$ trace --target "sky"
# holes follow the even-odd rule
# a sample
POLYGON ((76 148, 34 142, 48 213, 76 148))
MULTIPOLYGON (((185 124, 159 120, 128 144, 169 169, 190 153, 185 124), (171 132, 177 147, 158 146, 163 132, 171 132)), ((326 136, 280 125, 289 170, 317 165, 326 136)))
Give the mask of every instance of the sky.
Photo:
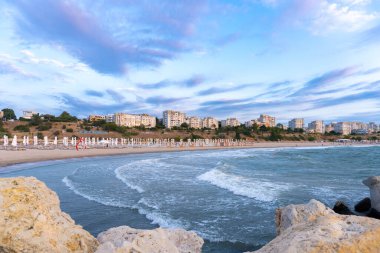
POLYGON ((162 118, 162 111, 169 109, 186 112, 190 116, 211 116, 221 119, 236 117, 242 122, 257 118, 262 113, 275 116, 278 122, 285 122, 296 117, 303 117, 307 121, 321 119, 327 121, 340 121, 347 120, 380 122, 380 1, 373 0, 153 0, 4 0, 0 2, 0 108, 12 107, 18 116, 22 116, 22 110, 33 110, 42 113, 58 114, 64 110, 80 117, 85 117, 90 114, 105 114, 118 112, 135 113, 147 113, 162 118))

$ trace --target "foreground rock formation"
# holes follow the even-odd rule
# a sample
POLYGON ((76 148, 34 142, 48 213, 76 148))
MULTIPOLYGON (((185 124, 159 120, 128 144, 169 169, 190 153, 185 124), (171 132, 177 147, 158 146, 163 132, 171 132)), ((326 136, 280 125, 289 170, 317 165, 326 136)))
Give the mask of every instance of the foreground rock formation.
POLYGON ((278 209, 276 213, 276 223, 278 236, 255 253, 273 253, 277 252, 285 253, 338 252, 354 252, 361 253, 380 252, 380 220, 364 217, 349 215, 341 215, 337 214, 320 202, 312 199, 308 204, 296 205, 291 205, 278 209))
POLYGON ((379 212, 380 212, 380 176, 372 176, 363 181, 363 185, 364 184, 369 187, 370 191, 370 196, 371 204, 372 208, 379 212))
POLYGON ((69 252, 94 252, 98 245, 97 240, 80 226, 76 225, 69 215, 61 211, 58 196, 43 183, 35 178, 31 177, 27 178, 23 177, 17 178, 0 178, 0 252, 12 253, 15 252, 34 252, 47 253, 58 252, 62 253, 69 252))
POLYGON ((37 253, 70 253, 74 252, 83 253, 115 253, 119 252, 128 253, 200 253, 204 240, 193 232, 189 232, 181 229, 168 229, 140 230, 124 226, 110 229, 100 234, 97 240, 80 226, 76 225, 69 215, 61 211, 58 196, 42 182, 33 177, 20 177, 16 178, 0 178, 0 253, 32 252, 37 253))
POLYGON ((95 253, 116 253, 120 252, 127 253, 141 252, 184 253, 200 253, 203 243, 203 239, 198 236, 193 232, 189 232, 182 229, 162 229, 160 228, 152 230, 144 230, 134 229, 127 226, 120 226, 122 227, 112 228, 98 235, 98 240, 101 244, 95 253))

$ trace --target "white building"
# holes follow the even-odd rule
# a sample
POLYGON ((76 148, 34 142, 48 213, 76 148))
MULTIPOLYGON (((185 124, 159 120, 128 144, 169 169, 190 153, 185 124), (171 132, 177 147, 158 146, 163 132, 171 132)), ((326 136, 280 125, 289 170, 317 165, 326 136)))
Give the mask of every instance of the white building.
POLYGON ((107 123, 110 123, 115 122, 115 114, 109 114, 105 116, 105 119, 107 123))
POLYGON ((121 126, 132 127, 136 127, 143 126, 148 128, 152 128, 156 126, 156 118, 152 116, 150 116, 146 114, 134 114, 120 113, 116 113, 114 117, 116 125, 121 126))
POLYGON ((222 120, 221 123, 221 127, 227 127, 225 126, 233 127, 240 126, 240 122, 235 118, 227 118, 226 120, 222 120))
POLYGON ((270 116, 265 114, 261 114, 258 120, 261 124, 261 125, 265 125, 267 127, 275 127, 276 125, 276 121, 275 117, 270 116))
POLYGON ((207 117, 203 119, 202 120, 202 128, 217 129, 219 127, 218 120, 215 118, 211 117, 207 117))
POLYGON ((163 112, 163 124, 164 124, 166 128, 179 127, 180 127, 182 123, 185 123, 186 115, 187 114, 178 111, 168 110, 167 110, 163 112))
POLYGON ((378 125, 377 124, 373 122, 369 122, 368 126, 368 130, 371 132, 376 132, 380 130, 378 125))
POLYGON ((251 127, 256 124, 257 125, 259 126, 260 124, 261 123, 257 121, 259 120, 248 120, 250 121, 246 121, 244 124, 247 128, 251 127))
POLYGON ((304 127, 304 119, 302 118, 296 118, 289 121, 289 128, 293 130, 296 129, 303 129, 304 127))
POLYGON ((202 126, 202 122, 200 118, 199 117, 191 116, 193 117, 189 117, 185 118, 185 122, 188 124, 189 128, 200 129, 202 126))
POLYGON ((0 121, 4 116, 4 112, 0 110, 0 121))
POLYGON ((31 111, 23 111, 23 118, 26 119, 32 119, 33 115, 39 114, 37 112, 31 111))
POLYGON ((104 120, 106 119, 106 116, 102 115, 89 115, 88 118, 89 121, 91 122, 95 121, 104 120))
POLYGON ((308 128, 309 132, 316 133, 325 133, 325 126, 323 121, 321 120, 315 120, 308 124, 308 128))
POLYGON ((334 125, 334 130, 336 133, 340 133, 341 134, 346 135, 350 134, 352 130, 351 127, 351 122, 339 122, 334 125))

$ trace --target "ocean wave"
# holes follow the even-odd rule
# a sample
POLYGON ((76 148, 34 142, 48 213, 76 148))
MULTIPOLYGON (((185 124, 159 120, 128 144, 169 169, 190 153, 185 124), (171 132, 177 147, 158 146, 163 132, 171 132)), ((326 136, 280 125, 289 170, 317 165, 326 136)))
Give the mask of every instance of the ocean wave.
POLYGON ((126 185, 130 188, 137 191, 137 192, 141 194, 141 193, 145 192, 145 190, 139 186, 131 183, 127 179, 123 173, 130 167, 123 165, 125 166, 123 166, 116 168, 114 172, 115 172, 116 177, 120 180, 126 185))
POLYGON ((256 180, 240 176, 233 174, 223 172, 218 169, 213 169, 209 171, 198 176, 197 179, 199 180, 208 182, 220 188, 228 190, 236 195, 244 196, 250 198, 255 199, 259 201, 266 202, 271 202, 276 200, 280 192, 288 190, 292 188, 292 184, 256 180))
POLYGON ((126 208, 130 207, 124 204, 119 201, 114 200, 95 196, 90 196, 92 195, 87 194, 75 187, 74 182, 71 180, 70 180, 68 176, 65 176, 62 180, 63 183, 72 191, 76 194, 88 200, 93 201, 106 206, 118 207, 122 207, 126 208))

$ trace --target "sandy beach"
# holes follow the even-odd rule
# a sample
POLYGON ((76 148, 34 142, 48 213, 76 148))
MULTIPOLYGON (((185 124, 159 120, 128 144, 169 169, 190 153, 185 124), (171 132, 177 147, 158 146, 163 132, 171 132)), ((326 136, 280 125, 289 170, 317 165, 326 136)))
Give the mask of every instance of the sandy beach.
MULTIPOLYGON (((147 148, 149 147, 141 148, 124 148, 116 149, 118 148, 102 149, 88 149, 76 151, 75 149, 65 150, 58 149, 52 150, 47 150, 29 149, 17 151, 0 150, 0 167, 16 164, 41 161, 88 157, 101 156, 120 155, 144 153, 163 152, 190 151, 203 150, 226 149, 256 148, 267 148, 290 147, 307 147, 330 146, 340 146, 345 144, 336 143, 304 142, 258 142, 250 146, 238 147, 239 146, 229 147, 192 147, 170 148, 147 148)), ((362 144, 354 144, 357 145, 364 145, 362 144)))

